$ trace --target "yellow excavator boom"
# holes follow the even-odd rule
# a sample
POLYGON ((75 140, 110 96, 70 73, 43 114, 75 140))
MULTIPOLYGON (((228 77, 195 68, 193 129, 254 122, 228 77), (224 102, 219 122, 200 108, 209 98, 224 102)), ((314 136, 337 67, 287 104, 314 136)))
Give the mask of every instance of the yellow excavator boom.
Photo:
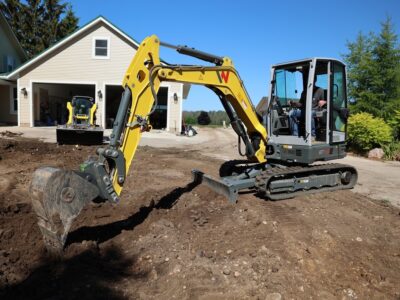
MULTIPOLYGON (((267 142, 267 135, 266 128, 262 125, 240 77, 233 65, 232 60, 224 56, 222 65, 218 66, 174 66, 162 64, 159 55, 160 42, 157 36, 153 35, 145 39, 140 45, 123 79, 123 87, 130 90, 131 97, 130 106, 130 113, 126 122, 126 128, 119 148, 125 159, 125 176, 127 176, 130 166, 141 137, 141 133, 147 129, 149 116, 162 81, 168 81, 203 85, 210 88, 222 99, 227 107, 232 107, 237 114, 238 119, 242 120, 247 130, 247 136, 259 136, 257 148, 254 152, 247 155, 249 160, 256 162, 265 162, 265 146, 267 142)), ((115 192, 120 195, 123 185, 119 180, 118 170, 113 175, 112 181, 115 192)), ((120 123, 113 127, 121 126, 120 123)))

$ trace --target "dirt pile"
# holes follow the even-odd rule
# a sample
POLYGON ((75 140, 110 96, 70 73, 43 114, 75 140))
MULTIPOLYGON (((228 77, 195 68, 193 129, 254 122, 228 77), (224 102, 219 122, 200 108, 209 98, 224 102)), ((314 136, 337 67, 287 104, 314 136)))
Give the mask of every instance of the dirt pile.
POLYGON ((119 205, 107 203, 93 204, 85 208, 74 224, 68 239, 64 257, 60 259, 49 257, 44 248, 34 214, 31 209, 27 190, 32 172, 37 166, 48 165, 75 169, 86 157, 95 152, 93 147, 59 146, 21 139, 16 141, 0 140, 0 190, 0 298, 5 299, 136 299, 299 299, 303 298, 332 299, 400 298, 400 240, 400 211, 390 206, 347 191, 319 194, 284 201, 272 202, 257 198, 251 193, 242 193, 236 206, 205 187, 191 183, 191 169, 197 168, 216 176, 220 161, 204 157, 199 152, 174 149, 156 149, 145 147, 139 148, 119 205))

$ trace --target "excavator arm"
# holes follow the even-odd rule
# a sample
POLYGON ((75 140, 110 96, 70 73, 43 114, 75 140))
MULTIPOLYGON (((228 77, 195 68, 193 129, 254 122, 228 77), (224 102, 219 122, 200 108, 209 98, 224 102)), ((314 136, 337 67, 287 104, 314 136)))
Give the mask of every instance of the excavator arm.
MULTIPOLYGON (((245 145, 245 154, 250 162, 261 163, 265 162, 265 155, 267 140, 267 132, 255 110, 243 84, 231 60, 227 57, 223 58, 186 47, 176 46, 160 42, 157 36, 153 35, 145 39, 140 45, 124 77, 123 82, 124 91, 110 137, 110 144, 106 147, 97 149, 97 158, 86 161, 81 165, 79 171, 68 171, 46 167, 36 170, 33 176, 31 187, 32 200, 33 206, 39 218, 39 226, 43 234, 46 244, 50 250, 59 250, 63 249, 72 222, 80 212, 85 205, 96 198, 118 202, 135 153, 141 137, 142 132, 150 130, 149 117, 157 105, 157 95, 161 82, 166 81, 204 85, 214 91, 218 96, 230 119, 232 126, 239 138, 245 145), (160 45, 175 49, 182 54, 188 55, 216 64, 212 66, 192 65, 170 65, 161 61, 159 54, 160 45)), ((217 182, 217 189, 222 185, 217 182)))
MULTIPOLYGON (((143 131, 149 129, 148 118, 157 99, 157 95, 161 82, 166 81, 204 85, 214 91, 220 99, 231 121, 233 128, 246 145, 246 156, 250 161, 259 162, 265 162, 265 146, 267 142, 266 128, 262 125, 242 82, 230 59, 226 57, 217 61, 222 65, 214 66, 204 66, 192 65, 186 66, 162 64, 159 55, 160 42, 157 36, 152 35, 142 42, 125 75, 123 81, 124 93, 114 125, 109 148, 118 151, 119 155, 123 155, 124 167, 119 169, 117 163, 113 175, 113 188, 118 196, 121 191, 143 131)), ((191 49, 185 49, 187 55, 202 53, 201 59, 207 58, 207 54, 191 49)), ((208 58, 215 57, 209 54, 208 58)), ((111 161, 116 159, 108 157, 111 161)), ((175 47, 167 44, 170 47, 175 47)))

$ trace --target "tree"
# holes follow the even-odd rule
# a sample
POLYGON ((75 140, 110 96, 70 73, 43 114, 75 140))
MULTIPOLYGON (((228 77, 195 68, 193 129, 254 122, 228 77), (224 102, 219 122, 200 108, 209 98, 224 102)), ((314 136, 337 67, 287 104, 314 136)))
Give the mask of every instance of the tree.
POLYGON ((393 131, 394 138, 397 140, 400 140, 400 110, 395 110, 391 118, 388 122, 388 124, 392 127, 393 131))
POLYGON ((210 117, 208 113, 204 111, 201 111, 200 114, 197 119, 199 125, 209 125, 211 121, 210 117))
POLYGON ((6 18, 28 56, 30 58, 38 54, 77 29, 78 25, 78 19, 75 15, 70 4, 59 0, 28 0, 24 1, 16 0, 0 0, 0 9, 6 18))
POLYGON ((368 112, 374 116, 383 118, 388 121, 393 114, 394 110, 400 108, 400 49, 397 40, 397 36, 393 29, 393 25, 390 18, 387 18, 385 22, 381 23, 381 32, 377 35, 371 33, 367 36, 360 33, 354 42, 347 42, 349 53, 343 56, 345 63, 346 61, 348 72, 348 90, 350 98, 356 100, 354 105, 350 105, 353 112, 368 112))
POLYGON ((185 120, 185 124, 193 125, 196 124, 196 119, 192 116, 187 116, 183 119, 185 120))

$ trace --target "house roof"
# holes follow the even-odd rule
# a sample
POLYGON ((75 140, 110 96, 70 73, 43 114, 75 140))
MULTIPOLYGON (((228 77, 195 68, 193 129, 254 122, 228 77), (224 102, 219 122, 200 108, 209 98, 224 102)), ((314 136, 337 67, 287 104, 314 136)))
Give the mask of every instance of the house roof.
MULTIPOLYGON (((41 59, 45 57, 56 50, 64 45, 74 38, 79 35, 100 23, 104 24, 111 28, 123 37, 135 47, 138 48, 140 44, 134 39, 126 33, 112 23, 103 16, 98 16, 98 17, 89 22, 78 29, 52 46, 37 55, 33 58, 22 65, 10 73, 5 76, 5 78, 10 79, 16 79, 18 74, 22 71, 41 59)), ((3 76, 4 79, 4 73, 3 76)))
POLYGON ((268 110, 268 98, 267 96, 263 96, 260 101, 257 105, 256 108, 256 112, 262 115, 266 114, 268 110))
POLYGON ((21 55, 23 60, 25 60, 27 59, 27 55, 22 47, 13 30, 12 29, 3 13, 0 10, 0 23, 3 23, 4 25, 4 30, 9 33, 9 36, 12 43, 14 43, 16 49, 20 54, 21 55))

